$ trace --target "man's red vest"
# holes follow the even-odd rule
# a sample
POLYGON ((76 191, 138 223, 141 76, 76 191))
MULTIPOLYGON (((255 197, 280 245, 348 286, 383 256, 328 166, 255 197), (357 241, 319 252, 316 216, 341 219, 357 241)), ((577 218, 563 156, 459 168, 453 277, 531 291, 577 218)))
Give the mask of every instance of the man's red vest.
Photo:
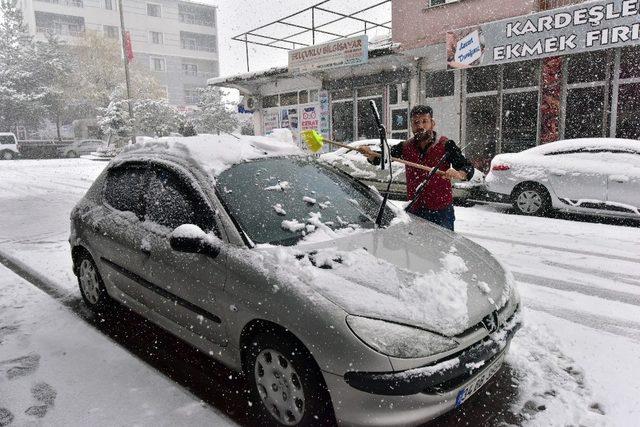
MULTIPOLYGON (((420 209, 437 210, 441 210, 452 204, 453 200, 451 181, 436 174, 430 180, 420 197, 412 207, 413 211, 420 209)), ((445 145, 448 138, 441 136, 438 141, 427 149, 426 153, 422 154, 418 144, 414 142, 413 138, 404 143, 402 149, 402 159, 427 166, 434 167, 443 156, 446 151, 445 145)), ((428 174, 426 171, 408 166, 406 166, 407 194, 410 201, 415 197, 417 187, 422 183, 428 174)), ((439 167, 443 171, 448 170, 451 166, 450 162, 446 161, 439 167)))

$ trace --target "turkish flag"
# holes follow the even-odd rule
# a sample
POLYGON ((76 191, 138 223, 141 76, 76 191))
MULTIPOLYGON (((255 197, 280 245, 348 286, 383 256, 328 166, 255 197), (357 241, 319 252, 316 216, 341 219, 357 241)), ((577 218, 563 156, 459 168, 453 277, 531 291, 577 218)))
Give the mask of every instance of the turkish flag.
POLYGON ((128 62, 131 62, 134 58, 132 47, 130 32, 126 30, 125 35, 125 55, 127 59, 128 62))

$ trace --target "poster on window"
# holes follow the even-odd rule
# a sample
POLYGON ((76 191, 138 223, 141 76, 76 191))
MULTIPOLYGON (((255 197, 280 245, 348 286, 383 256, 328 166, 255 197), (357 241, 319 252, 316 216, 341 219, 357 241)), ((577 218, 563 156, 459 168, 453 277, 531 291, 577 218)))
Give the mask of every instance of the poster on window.
POLYGON ((264 133, 266 134, 270 132, 274 129, 279 127, 279 116, 277 111, 273 111, 269 112, 264 112, 263 115, 264 133))
POLYGON ((280 119, 280 127, 290 130, 293 136, 294 141, 297 141, 298 137, 299 121, 297 108, 286 108, 281 110, 280 119))
POLYGON ((329 138, 330 130, 330 118, 329 95, 329 91, 323 90, 318 93, 319 98, 320 110, 320 118, 319 131, 325 138, 329 138))
POLYGON ((302 112, 301 131, 310 130, 319 130, 319 119, 318 108, 315 106, 311 106, 309 107, 303 107, 302 112))

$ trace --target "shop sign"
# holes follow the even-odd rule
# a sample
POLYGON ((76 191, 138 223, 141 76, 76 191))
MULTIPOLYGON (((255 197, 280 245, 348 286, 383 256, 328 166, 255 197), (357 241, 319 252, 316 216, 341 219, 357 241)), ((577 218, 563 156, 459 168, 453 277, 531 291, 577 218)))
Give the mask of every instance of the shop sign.
POLYGON ((288 64, 288 71, 294 73, 300 73, 344 66, 354 65, 366 63, 368 59, 368 37, 365 35, 342 39, 324 44, 316 45, 289 51, 288 64))
POLYGON ((277 111, 264 111, 263 114, 264 133, 266 134, 279 127, 279 115, 277 111))
POLYGON ((301 129, 302 131, 309 130, 318 130, 319 122, 318 108, 314 106, 309 107, 303 107, 302 112, 301 129))
POLYGON ((640 0, 601 0, 503 20, 449 32, 446 37, 448 68, 464 68, 534 59, 640 44, 640 0))

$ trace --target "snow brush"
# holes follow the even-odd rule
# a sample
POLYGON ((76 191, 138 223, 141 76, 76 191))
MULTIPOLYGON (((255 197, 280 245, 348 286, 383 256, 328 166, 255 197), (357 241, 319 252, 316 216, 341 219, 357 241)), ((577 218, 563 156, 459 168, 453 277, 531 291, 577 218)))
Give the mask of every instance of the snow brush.
MULTIPOLYGON (((301 132, 301 136, 307 146, 312 152, 316 153, 320 151, 326 143, 350 150, 357 150, 357 147, 349 146, 349 145, 326 139, 319 133, 315 130, 307 130, 301 132)), ((390 157, 392 161, 398 162, 406 165, 412 167, 430 172, 434 169, 433 168, 394 157, 390 157)), ((445 172, 438 170, 436 174, 444 176, 445 172)), ((381 157, 379 153, 374 153, 377 157, 381 157)))

